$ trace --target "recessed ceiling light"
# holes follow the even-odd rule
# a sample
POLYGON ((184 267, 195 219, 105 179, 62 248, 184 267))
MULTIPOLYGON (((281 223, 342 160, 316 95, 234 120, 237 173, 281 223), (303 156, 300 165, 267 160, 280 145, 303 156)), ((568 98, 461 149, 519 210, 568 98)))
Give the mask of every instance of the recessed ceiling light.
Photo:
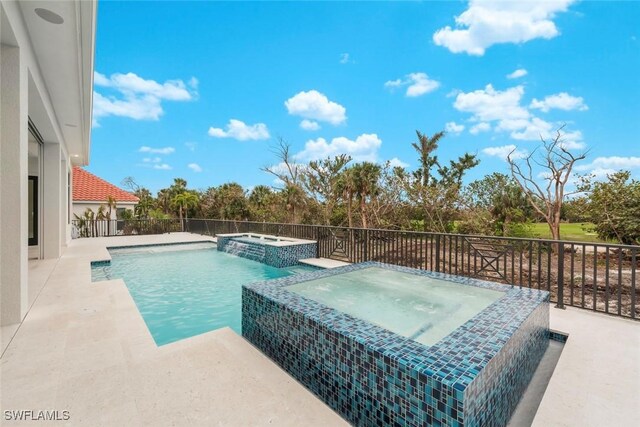
POLYGON ((72 154, 72 157, 77 158, 80 156, 77 154, 72 154))
POLYGON ((61 24, 65 21, 64 20, 61 16, 52 11, 48 9, 42 8, 37 8, 36 7, 35 12, 39 17, 48 22, 54 24, 61 24))

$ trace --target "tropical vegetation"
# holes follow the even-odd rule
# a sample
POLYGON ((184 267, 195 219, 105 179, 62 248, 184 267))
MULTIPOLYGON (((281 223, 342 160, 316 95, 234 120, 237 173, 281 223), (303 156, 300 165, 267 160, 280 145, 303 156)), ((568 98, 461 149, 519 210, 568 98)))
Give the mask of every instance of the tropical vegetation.
POLYGON ((567 222, 582 223, 586 241, 598 239, 634 244, 640 243, 640 182, 631 179, 629 172, 621 171, 600 182, 586 175, 576 182, 575 165, 586 157, 585 153, 576 155, 565 148, 561 127, 554 138, 543 142, 527 157, 509 156, 505 173, 496 172, 465 184, 467 175, 480 161, 474 153, 462 153, 457 159, 444 162, 439 159, 438 150, 446 135, 444 131, 430 135, 417 131, 415 143, 417 169, 411 170, 390 163, 357 162, 347 155, 339 155, 303 164, 296 161, 287 142, 281 139, 274 151, 276 157, 274 165, 262 169, 275 178, 273 186, 258 185, 252 188, 244 188, 234 181, 203 189, 189 189, 185 179, 175 178, 171 185, 158 191, 155 197, 130 176, 122 183, 141 200, 135 208, 135 217, 139 219, 184 218, 207 218, 324 225, 523 237, 567 238, 561 234, 567 222), (540 228, 539 223, 546 223, 546 230, 540 228))

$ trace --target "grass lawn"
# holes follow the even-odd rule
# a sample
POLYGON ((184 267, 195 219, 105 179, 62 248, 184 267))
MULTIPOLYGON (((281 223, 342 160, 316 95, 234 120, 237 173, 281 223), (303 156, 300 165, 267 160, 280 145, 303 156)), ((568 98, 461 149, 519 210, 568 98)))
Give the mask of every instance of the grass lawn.
MULTIPOLYGON (((586 242, 605 242, 598 238, 598 237, 594 231, 587 231, 592 228, 594 224, 588 223, 562 223, 560 228, 561 238, 563 240, 586 242)), ((548 225, 545 223, 534 223, 532 226, 532 232, 539 238, 551 239, 551 234, 548 225)))

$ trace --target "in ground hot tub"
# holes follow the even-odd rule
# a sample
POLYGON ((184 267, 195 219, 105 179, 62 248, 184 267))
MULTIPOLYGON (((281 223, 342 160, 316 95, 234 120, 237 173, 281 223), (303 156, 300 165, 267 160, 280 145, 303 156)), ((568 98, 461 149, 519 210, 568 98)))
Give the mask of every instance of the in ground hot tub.
POLYGON ((515 288, 472 279, 374 263, 355 265, 252 284, 243 286, 242 330, 243 335, 349 421, 359 425, 377 424, 470 426, 506 424, 548 345, 548 292, 515 288))
POLYGON ((217 249, 229 253, 280 268, 296 265, 301 259, 314 258, 317 256, 317 241, 250 233, 235 233, 233 234, 217 234, 217 249))

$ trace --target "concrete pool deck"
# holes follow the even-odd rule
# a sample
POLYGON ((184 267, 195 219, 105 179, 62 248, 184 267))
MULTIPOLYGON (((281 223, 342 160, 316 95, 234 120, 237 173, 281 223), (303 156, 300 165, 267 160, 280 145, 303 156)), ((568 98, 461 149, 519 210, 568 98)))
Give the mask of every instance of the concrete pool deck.
MULTIPOLYGON (((341 418, 260 352, 227 327, 160 347, 156 346, 122 280, 91 283, 89 261, 108 259, 107 246, 207 241, 212 238, 186 233, 173 233, 168 235, 115 237, 73 240, 59 260, 33 262, 30 266, 34 303, 0 359, 0 410, 7 410, 69 410, 71 419, 64 424, 83 425, 301 425, 312 426, 347 425, 341 418)), ((576 309, 551 309, 551 328, 570 334, 534 420, 536 426, 571 426, 634 425, 640 398, 640 323, 576 309)), ((1 331, 11 334, 15 327, 1 331)), ((2 425, 13 425, 4 419, 2 425)))

